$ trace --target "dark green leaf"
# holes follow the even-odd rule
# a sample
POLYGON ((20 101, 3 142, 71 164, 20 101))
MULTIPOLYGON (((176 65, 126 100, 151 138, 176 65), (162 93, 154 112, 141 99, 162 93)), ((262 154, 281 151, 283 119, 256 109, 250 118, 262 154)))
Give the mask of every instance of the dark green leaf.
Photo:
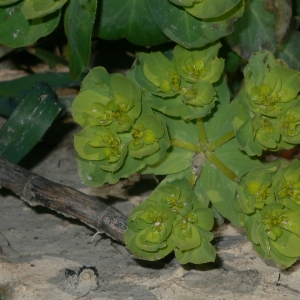
POLYGON ((71 77, 74 79, 78 78, 81 72, 87 65, 89 61, 91 50, 91 37, 94 24, 97 4, 97 0, 70 0, 65 14, 64 23, 65 30, 68 40, 68 53, 70 61, 70 69, 71 77))
POLYGON ((40 59, 48 65, 49 65, 50 68, 53 68, 60 64, 67 66, 68 66, 68 61, 66 60, 62 57, 57 55, 50 51, 40 48, 31 48, 27 49, 28 52, 34 55, 40 59))
POLYGON ((55 29, 59 22, 61 14, 59 10, 51 14, 44 17, 33 19, 35 20, 26 20, 21 10, 22 5, 24 4, 25 0, 19 1, 13 5, 0 7, 0 44, 12 47, 21 47, 32 44, 40 38, 49 34, 55 29))
POLYGON ((248 60, 253 52, 261 50, 268 50, 275 53, 276 45, 275 34, 276 18, 273 4, 268 5, 271 1, 263 0, 252 0, 250 1, 246 1, 244 15, 235 22, 235 29, 233 33, 226 37, 226 40, 235 52, 240 56, 248 60))
POLYGON ((290 68, 300 71, 300 32, 292 30, 290 30, 282 41, 277 47, 277 52, 276 50, 275 56, 282 59, 287 63, 290 68))
POLYGON ((76 80, 72 80, 69 73, 41 73, 39 74, 35 74, 8 81, 0 82, 0 96, 7 97, 14 97, 18 95, 18 93, 29 90, 34 84, 40 81, 45 81, 54 89, 62 87, 77 87, 81 85, 82 80, 86 73, 84 73, 76 80))
POLYGON ((102 38, 110 40, 115 40, 123 38, 127 38, 131 43, 145 46, 152 45, 157 45, 166 42, 168 39, 163 33, 157 24, 151 13, 147 0, 128 0, 124 2, 123 0, 104 0, 99 1, 98 10, 98 14, 99 18, 97 18, 94 30, 95 34, 102 38))
POLYGON ((0 6, 4 6, 14 3, 19 1, 17 0, 0 0, 0 6))
POLYGON ((0 132, 0 154, 11 162, 16 163, 20 161, 32 148, 39 141, 63 107, 56 102, 56 95, 48 85, 44 83, 37 83, 25 96, 4 126, 0 132))
POLYGON ((228 12, 220 17, 205 20, 196 18, 191 15, 182 8, 174 5, 168 1, 164 0, 148 0, 153 14, 159 26, 168 37, 179 44, 187 48, 201 47, 231 33, 233 30, 233 22, 243 14, 243 0, 238 5, 228 12))

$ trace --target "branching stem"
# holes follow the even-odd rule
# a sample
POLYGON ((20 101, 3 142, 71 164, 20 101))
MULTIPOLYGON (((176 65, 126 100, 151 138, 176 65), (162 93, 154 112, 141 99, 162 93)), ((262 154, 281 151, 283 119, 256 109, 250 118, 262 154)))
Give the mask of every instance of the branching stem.
POLYGON ((181 148, 192 151, 196 153, 197 153, 201 152, 202 148, 198 145, 181 140, 176 139, 172 138, 170 140, 172 146, 178 147, 181 148))
POLYGON ((202 145, 206 145, 207 143, 207 141, 205 129, 204 125, 203 120, 202 118, 198 118, 197 121, 198 130, 199 134, 199 138, 200 142, 202 145))
POLYGON ((235 137, 235 134, 233 130, 232 130, 219 138, 213 142, 208 145, 207 148, 211 151, 213 152, 215 149, 224 144, 230 140, 235 137))
POLYGON ((234 173, 221 161, 211 152, 209 151, 207 151, 206 154, 207 159, 217 167, 215 168, 217 168, 230 179, 235 182, 237 181, 238 177, 235 173, 234 173))

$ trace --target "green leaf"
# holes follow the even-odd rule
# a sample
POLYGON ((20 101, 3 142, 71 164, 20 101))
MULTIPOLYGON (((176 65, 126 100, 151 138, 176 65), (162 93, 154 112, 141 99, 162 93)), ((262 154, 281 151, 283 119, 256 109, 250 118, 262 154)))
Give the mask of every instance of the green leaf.
POLYGON ((252 125, 253 131, 255 134, 255 138, 263 147, 267 148, 272 149, 272 150, 277 148, 277 143, 281 142, 280 141, 280 135, 278 125, 278 121, 277 119, 264 116, 259 113, 257 113, 252 120, 252 125))
POLYGON ((247 219, 246 223, 247 235, 248 240, 251 242, 255 250, 263 257, 268 259, 272 259, 277 265, 280 269, 285 269, 291 266, 297 259, 298 258, 294 258, 288 257, 284 255, 277 251, 274 247, 272 243, 270 243, 269 255, 265 253, 261 247, 261 246, 256 244, 253 240, 251 234, 251 230, 256 219, 254 215, 247 219))
POLYGON ((49 0, 46 2, 43 0, 25 0, 25 2, 21 9, 22 12, 26 20, 41 17, 43 17, 54 12, 62 7, 67 1, 68 0, 49 0))
POLYGON ((26 20, 21 10, 25 0, 19 1, 12 5, 4 7, 0 6, 0 43, 7 46, 16 48, 19 47, 23 47, 35 43, 38 39, 42 37, 50 34, 57 26, 59 22, 61 14, 59 10, 51 14, 44 17, 33 19, 35 20, 26 20))
POLYGON ((109 40, 115 40, 123 38, 127 38, 131 43, 145 46, 162 44, 168 40, 156 23, 151 13, 147 0, 130 0, 125 2, 122 0, 103 0, 99 2, 97 15, 99 16, 96 21, 94 30, 95 34, 101 38, 109 40))
POLYGON ((153 108, 159 110, 159 111, 172 117, 180 117, 186 120, 192 120, 198 118, 205 117, 212 109, 215 105, 215 101, 211 101, 209 104, 202 106, 195 106, 184 102, 183 96, 177 96, 169 98, 164 98, 157 96, 153 95, 149 95, 145 100, 147 100, 147 104, 153 108))
POLYGON ((108 172, 100 168, 101 161, 91 161, 80 158, 79 156, 75 157, 76 159, 78 170, 79 175, 83 183, 84 184, 89 186, 98 187, 102 186, 105 183, 115 184, 122 178, 126 178, 142 169, 145 165, 143 161, 133 158, 127 154, 125 158, 125 162, 123 164, 121 168, 114 172, 108 172))
POLYGON ((182 6, 192 6, 194 4, 195 0, 168 0, 171 2, 175 4, 175 5, 182 6))
POLYGON ((156 163, 148 166, 140 172, 143 174, 147 174, 164 175, 178 173, 188 168, 190 165, 191 158, 193 154, 191 151, 187 151, 184 149, 179 148, 175 147, 170 147, 166 152, 162 158, 156 163))
POLYGON ((199 208, 192 211, 192 212, 197 218, 197 222, 194 223, 196 226, 200 228, 208 231, 212 229, 214 225, 214 221, 213 212, 211 208, 199 208))
POLYGON ((257 209, 261 209, 267 204, 269 204, 275 201, 275 198, 272 186, 272 181, 271 176, 268 170, 264 167, 257 167, 251 170, 242 180, 238 189, 237 198, 241 208, 245 214, 249 214, 253 213, 257 209))
POLYGON ((0 154, 13 163, 17 163, 32 149, 34 145, 38 143, 46 131, 63 108, 56 101, 56 95, 46 83, 37 83, 24 97, 9 119, 5 124, 0 131, 0 154))
POLYGON ((300 35, 299 31, 289 30, 286 35, 282 41, 277 47, 277 49, 275 53, 275 56, 282 59, 287 63, 290 68, 300 71, 300 35))
POLYGON ((208 116, 205 120, 205 125, 206 133, 209 142, 213 142, 234 129, 232 123, 234 118, 236 114, 236 105, 235 101, 229 104, 229 96, 228 98, 221 94, 220 93, 220 97, 223 97, 222 101, 228 103, 218 103, 214 111, 214 114, 208 116))
POLYGON ((165 238, 164 234, 158 233, 160 232, 155 232, 154 227, 155 226, 148 228, 147 228, 142 231, 140 231, 137 235, 135 239, 135 242, 139 249, 149 252, 155 252, 159 249, 165 248, 168 245, 164 242, 165 238))
POLYGON ((44 73, 34 74, 22 77, 17 79, 6 81, 0 82, 0 96, 9 97, 16 97, 20 93, 28 90, 35 84, 40 81, 44 81, 45 82, 54 89, 65 87, 76 87, 80 86, 82 80, 85 75, 83 72, 82 76, 77 80, 72 80, 69 73, 53 73, 44 73))
POLYGON ((153 52, 148 54, 144 62, 143 69, 145 75, 149 81, 157 87, 157 91, 154 93, 163 97, 168 97, 176 95, 179 91, 180 87, 180 77, 176 69, 174 64, 169 60, 160 52, 153 52))
POLYGON ((136 158, 142 158, 145 163, 149 165, 157 163, 163 156, 170 144, 166 126, 164 121, 157 116, 153 115, 142 114, 133 127, 132 135, 133 139, 129 146, 130 150, 130 155, 136 158), (134 147, 136 139, 141 143, 142 143, 141 147, 135 149, 134 147), (153 136, 151 136, 151 141, 146 142, 148 132, 151 132, 153 136), (135 139, 135 135, 140 136, 135 139), (139 129, 142 128, 142 130, 139 129))
POLYGON ((230 11, 220 17, 205 20, 201 19, 201 20, 194 17, 182 8, 174 5, 168 1, 164 0, 153 0, 148 1, 153 15, 156 21, 164 33, 172 40, 186 48, 192 48, 201 47, 231 33, 234 30, 232 25, 235 20, 242 15, 243 11, 243 1, 242 1, 230 11))
MULTIPOLYGON (((205 123, 206 129, 207 140, 211 143, 217 140, 226 134, 234 129, 232 124, 234 119, 236 115, 236 101, 229 103, 229 94, 227 98, 224 93, 220 93, 220 97, 224 96, 223 97, 222 102, 218 104, 212 116, 208 116, 205 123)), ((215 150, 215 153, 218 158, 239 177, 250 171, 252 169, 261 165, 261 163, 257 160, 252 159, 247 155, 243 152, 238 149, 236 139, 231 139, 231 140, 220 146, 215 150)))
MULTIPOLYGON (((79 133, 74 135, 74 145, 76 150, 80 157, 87 160, 102 160, 106 159, 110 161, 110 162, 123 161, 125 157, 126 153, 125 149, 126 149, 125 145, 122 145, 120 139, 118 135, 107 128, 100 126, 87 126, 79 133), (114 161, 111 161, 112 155, 115 157, 114 161)), ((115 171, 115 169, 109 171, 115 171)))
MULTIPOLYGON (((290 233, 300 237, 300 212, 299 210, 293 211, 295 210, 286 210, 288 211, 284 211, 282 215, 283 217, 288 219, 288 222, 283 222, 280 224, 280 228, 282 228, 290 233)), ((288 256, 290 255, 284 254, 288 256)), ((296 256, 300 256, 300 253, 299 255, 296 256)))
POLYGON ((20 0, 0 0, 0 6, 5 6, 11 4, 12 4, 19 1, 20 0))
POLYGON ((236 189, 238 185, 230 180, 229 178, 208 161, 207 161, 200 174, 199 178, 196 182, 195 189, 199 189, 200 191, 204 191, 207 196, 221 215, 226 218, 235 225, 239 227, 238 212, 234 205, 234 200, 236 189))
POLYGON ((222 73, 224 66, 224 60, 217 57, 219 48, 221 47, 221 43, 213 43, 215 44, 210 44, 200 49, 194 50, 188 50, 178 45, 174 49, 174 53, 173 60, 180 74, 186 81, 193 82, 205 80, 211 83, 218 81, 222 73))
POLYGON ((244 152, 238 149, 236 139, 234 139, 217 148, 215 151, 216 156, 232 171, 239 177, 243 176, 244 174, 248 172, 252 169, 256 167, 261 166, 261 162, 257 159, 252 158, 250 157, 244 152))
POLYGON ((82 92, 86 90, 93 90, 108 98, 113 97, 113 94, 110 88, 110 82, 111 76, 104 67, 96 67, 92 69, 91 69, 82 82, 81 88, 80 91, 82 92))
POLYGON ((124 235, 124 240, 126 244, 126 246, 129 250, 132 254, 133 253, 136 258, 151 261, 155 261, 161 259, 173 251, 174 247, 174 245, 170 238, 165 242, 165 247, 157 249, 156 251, 146 251, 141 249, 136 245, 135 234, 131 233, 130 231, 126 231, 124 235))
POLYGON ((83 126, 93 125, 101 125, 111 127, 118 132, 123 132, 129 129, 137 117, 139 116, 141 108, 141 93, 133 81, 120 74, 116 74, 108 75, 104 68, 96 68, 98 69, 85 79, 83 83, 83 89, 75 99, 72 106, 73 116, 76 122, 83 126), (98 77, 103 75, 103 79, 97 82, 98 77), (94 89, 92 90, 85 89, 89 87, 94 89))
POLYGON ((148 201, 154 203, 154 204, 159 203, 161 206, 166 207, 171 210, 182 215, 184 215, 191 211, 192 207, 192 204, 190 199, 194 194, 191 188, 187 179, 183 177, 182 179, 169 182, 164 181, 160 183, 160 184, 150 195, 147 200, 148 201))
POLYGON ((68 66, 68 61, 61 56, 58 55, 48 50, 42 48, 34 47, 36 48, 31 48, 27 49, 28 52, 37 57, 45 63, 51 68, 54 68, 60 64, 67 66, 68 66))
POLYGON ((89 61, 91 50, 91 37, 95 19, 97 3, 97 0, 70 0, 65 13, 64 22, 65 33, 66 33, 68 40, 68 54, 70 62, 70 72, 72 79, 77 79, 81 72, 87 65, 89 61))
POLYGON ((169 237, 172 229, 172 225, 175 219, 175 213, 167 208, 147 200, 135 208, 128 220, 128 229, 124 235, 124 242, 129 249, 136 257, 151 260, 156 260, 161 258, 169 253, 173 250, 174 245, 169 237))
MULTIPOLYGON (((155 114, 157 114, 165 121, 167 125, 170 138, 178 139, 179 140, 183 140, 187 142, 194 143, 196 144, 199 143, 199 134, 197 129, 196 122, 192 121, 184 120, 178 117, 171 117, 159 112, 155 112, 155 114), (187 136, 187 132, 189 133, 187 136)), ((185 150, 185 151, 190 152, 189 150, 185 150)))
POLYGON ((300 164, 299 160, 294 159, 287 165, 282 167, 274 174, 273 179, 273 184, 278 201, 282 203, 287 207, 293 210, 298 211, 300 206, 300 201, 299 197, 300 193, 300 186, 299 181, 300 177, 299 172, 300 168, 300 164))
POLYGON ((200 81, 195 83, 189 84, 187 82, 183 88, 184 92, 185 91, 182 96, 182 101, 190 105, 203 108, 208 105, 212 103, 216 100, 215 94, 216 94, 215 90, 212 84, 207 81, 200 81))
MULTIPOLYGON (((280 65, 285 63, 284 62, 279 60, 276 60, 273 54, 267 50, 263 50, 263 51, 256 52, 252 54, 249 60, 249 62, 245 67, 243 71, 245 77, 247 81, 246 81, 258 86, 262 83, 265 77, 268 74, 269 70, 278 64, 280 65)), ((251 89, 247 89, 247 92, 251 93, 251 89)))
MULTIPOLYGON (((38 82, 41 81, 47 82, 54 90, 61 87, 76 87, 80 86, 83 76, 83 74, 77 81, 73 81, 70 77, 70 73, 40 73, 22 77, 14 80, 0 82, 0 114, 6 117, 9 117, 22 99, 22 98, 31 87, 38 82)), ((70 107, 70 103, 74 100, 74 97, 61 97, 56 100, 65 107, 70 107)))
POLYGON ((110 84, 114 97, 114 102, 117 107, 117 112, 122 112, 130 119, 122 125, 122 118, 119 122, 119 125, 116 131, 122 132, 128 130, 132 124, 138 117, 141 111, 141 93, 134 82, 128 78, 124 77, 123 75, 117 74, 113 74, 111 77, 110 84), (126 109, 126 104, 128 106, 126 109))
POLYGON ((92 114, 94 103, 97 103, 105 105, 110 101, 110 99, 93 90, 85 90, 81 92, 80 92, 76 98, 74 100, 72 106, 72 114, 75 121, 79 124, 84 127, 89 125, 90 123, 90 119, 94 119, 94 115, 92 114))
POLYGON ((190 224, 188 226, 187 230, 182 229, 180 223, 181 219, 178 219, 178 222, 175 221, 173 227, 172 236, 171 234, 171 239, 173 242, 175 247, 182 251, 184 250, 188 250, 197 247, 199 247, 201 243, 201 238, 197 229, 194 225, 190 224), (191 231, 189 233, 185 233, 189 231, 191 231))
POLYGON ((201 264, 214 261, 216 256, 216 252, 214 248, 209 242, 212 240, 213 236, 211 233, 198 228, 199 233, 202 238, 202 241, 200 247, 182 251, 175 248, 175 254, 177 259, 181 264, 192 263, 197 264, 201 264))
POLYGON ((299 144, 300 142, 300 111, 299 98, 297 98, 297 99, 293 101, 283 109, 278 119, 279 121, 279 129, 283 140, 288 143, 295 145, 299 144))
POLYGON ((142 53, 137 53, 137 58, 134 63, 131 69, 127 71, 127 77, 131 79, 136 82, 140 89, 145 90, 143 91, 148 91, 151 93, 156 93, 157 89, 155 85, 150 82, 147 78, 144 73, 144 65, 147 58, 149 54, 140 52, 142 53))
POLYGON ((245 90, 244 88, 240 90, 238 95, 234 100, 237 106, 237 114, 233 122, 235 132, 238 145, 239 148, 244 151, 250 156, 258 155, 259 157, 262 153, 262 150, 266 148, 256 140, 253 131, 251 119, 248 106, 245 104, 244 100, 246 96, 245 90))
POLYGON ((235 22, 235 31, 225 38, 226 40, 233 50, 240 56, 248 60, 253 52, 261 50, 268 50, 275 53, 276 47, 275 32, 276 22, 277 22, 275 14, 275 6, 269 5, 267 0, 253 0, 245 2, 245 11, 242 17, 235 22))
POLYGON ((185 7, 185 10, 195 17, 205 19, 218 17, 225 14, 227 12, 234 8, 240 1, 241 0, 226 0, 228 1, 220 0, 210 0, 208 1, 199 1, 201 2, 195 1, 194 4, 190 7, 185 7))

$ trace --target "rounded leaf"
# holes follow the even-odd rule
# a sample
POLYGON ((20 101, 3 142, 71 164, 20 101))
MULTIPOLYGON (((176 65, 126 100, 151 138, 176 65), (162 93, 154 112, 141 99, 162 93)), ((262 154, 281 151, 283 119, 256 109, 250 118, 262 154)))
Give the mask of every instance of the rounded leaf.
POLYGON ((43 17, 52 13, 61 8, 67 1, 68 0, 46 0, 48 1, 40 0, 25 0, 25 2, 21 9, 23 14, 24 15, 26 20, 41 17, 43 17))

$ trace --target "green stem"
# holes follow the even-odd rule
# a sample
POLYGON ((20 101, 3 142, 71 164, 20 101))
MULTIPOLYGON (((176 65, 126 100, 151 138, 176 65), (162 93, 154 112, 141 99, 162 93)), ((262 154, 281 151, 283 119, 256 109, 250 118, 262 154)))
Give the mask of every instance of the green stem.
POLYGON ((195 174, 191 174, 189 178, 189 182, 191 187, 193 188, 197 180, 198 176, 195 176, 195 174))
POLYGON ((229 132, 216 140, 208 145, 207 147, 210 151, 214 151, 217 148, 230 140, 235 137, 235 134, 233 130, 229 132))
POLYGON ((205 129, 204 125, 203 120, 202 118, 198 118, 197 121, 198 130, 199 134, 199 138, 200 142, 202 145, 206 145, 207 143, 207 141, 205 129))
POLYGON ((181 140, 176 139, 172 138, 170 140, 172 146, 173 146, 181 148, 188 150, 190 150, 196 153, 197 153, 201 152, 202 148, 198 145, 181 140))
POLYGON ((224 174, 230 179, 235 182, 237 181, 238 177, 235 173, 234 173, 221 161, 211 152, 209 151, 207 151, 206 154, 207 159, 209 159, 211 163, 212 163, 224 174))

